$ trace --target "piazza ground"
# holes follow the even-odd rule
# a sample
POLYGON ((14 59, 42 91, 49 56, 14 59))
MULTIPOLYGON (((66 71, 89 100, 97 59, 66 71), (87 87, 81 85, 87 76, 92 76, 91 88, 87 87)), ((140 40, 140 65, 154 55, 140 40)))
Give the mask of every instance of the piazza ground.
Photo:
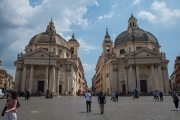
MULTIPOLYGON (((31 97, 29 101, 25 101, 23 96, 19 98, 19 99, 21 106, 18 110, 17 114, 18 116, 18 120, 178 120, 180 117, 180 111, 174 111, 175 109, 171 96, 164 96, 164 101, 162 102, 154 102, 153 97, 151 96, 144 97, 140 97, 139 99, 132 100, 132 98, 130 97, 119 97, 119 102, 111 102, 110 97, 106 97, 107 103, 105 106, 105 114, 101 115, 100 112, 99 105, 97 102, 98 98, 96 97, 92 97, 92 112, 90 113, 86 113, 85 98, 83 97, 67 97, 61 96, 63 97, 55 97, 52 99, 46 99, 43 97, 31 97)), ((0 99, 0 109, 2 110, 4 106, 6 100, 4 99, 0 99)), ((1 120, 4 117, 0 117, 1 120)))

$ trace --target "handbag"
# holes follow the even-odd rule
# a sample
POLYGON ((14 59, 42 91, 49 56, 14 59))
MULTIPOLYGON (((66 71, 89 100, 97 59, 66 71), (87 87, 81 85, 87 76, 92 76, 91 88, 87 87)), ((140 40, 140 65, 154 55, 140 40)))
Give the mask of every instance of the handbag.
POLYGON ((2 112, 1 116, 4 116, 4 112, 7 110, 7 106, 5 106, 2 112))

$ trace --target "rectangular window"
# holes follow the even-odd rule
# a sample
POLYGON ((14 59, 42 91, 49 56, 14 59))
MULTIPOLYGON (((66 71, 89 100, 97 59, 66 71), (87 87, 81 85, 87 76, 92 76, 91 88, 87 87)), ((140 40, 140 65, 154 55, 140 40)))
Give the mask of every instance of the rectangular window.
POLYGON ((136 50, 139 50, 143 47, 136 47, 136 50))
POLYGON ((153 47, 153 51, 156 51, 155 47, 154 49, 153 47))
POLYGON ((62 54, 62 50, 59 50, 59 54, 61 55, 62 54))
POLYGON ((124 49, 121 49, 120 52, 120 54, 124 54, 124 49))
POLYGON ((66 57, 69 57, 68 53, 66 53, 66 57))

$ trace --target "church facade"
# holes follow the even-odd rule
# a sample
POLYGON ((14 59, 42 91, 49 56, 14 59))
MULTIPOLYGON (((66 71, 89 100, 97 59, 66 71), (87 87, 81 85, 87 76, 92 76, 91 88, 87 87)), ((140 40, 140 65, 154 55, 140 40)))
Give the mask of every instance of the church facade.
POLYGON ((48 90, 54 94, 54 95, 65 94, 66 92, 70 92, 74 96, 88 89, 86 80, 85 79, 84 74, 84 70, 80 59, 78 55, 79 44, 77 40, 75 38, 73 33, 72 37, 68 42, 58 34, 57 35, 56 30, 54 24, 51 19, 48 25, 46 31, 36 35, 31 39, 29 43, 26 47, 25 50, 25 54, 21 53, 22 54, 18 54, 18 59, 14 62, 16 67, 15 81, 15 85, 14 90, 18 92, 20 91, 24 92, 27 88, 31 90, 31 92, 36 92, 40 91, 44 93, 48 90))
POLYGON ((169 85, 168 67, 167 66, 169 61, 165 58, 165 53, 160 52, 160 46, 158 41, 156 37, 152 34, 138 27, 137 20, 132 14, 128 21, 128 26, 126 30, 118 35, 115 40, 114 45, 108 33, 108 31, 106 28, 106 34, 103 41, 102 45, 103 51, 101 56, 100 56, 96 66, 96 72, 92 80, 92 84, 93 92, 98 92, 102 91, 107 94, 110 94, 115 91, 128 93, 132 90, 137 89, 141 93, 151 93, 155 90, 163 90, 164 93, 166 93, 170 90, 169 85))

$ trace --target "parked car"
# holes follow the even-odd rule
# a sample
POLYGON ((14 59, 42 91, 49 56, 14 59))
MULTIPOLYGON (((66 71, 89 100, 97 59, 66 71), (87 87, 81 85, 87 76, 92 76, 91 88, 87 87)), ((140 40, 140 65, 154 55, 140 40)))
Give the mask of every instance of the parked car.
POLYGON ((9 93, 9 91, 5 91, 2 89, 0 89, 0 99, 2 99, 6 98, 7 100, 9 93))

